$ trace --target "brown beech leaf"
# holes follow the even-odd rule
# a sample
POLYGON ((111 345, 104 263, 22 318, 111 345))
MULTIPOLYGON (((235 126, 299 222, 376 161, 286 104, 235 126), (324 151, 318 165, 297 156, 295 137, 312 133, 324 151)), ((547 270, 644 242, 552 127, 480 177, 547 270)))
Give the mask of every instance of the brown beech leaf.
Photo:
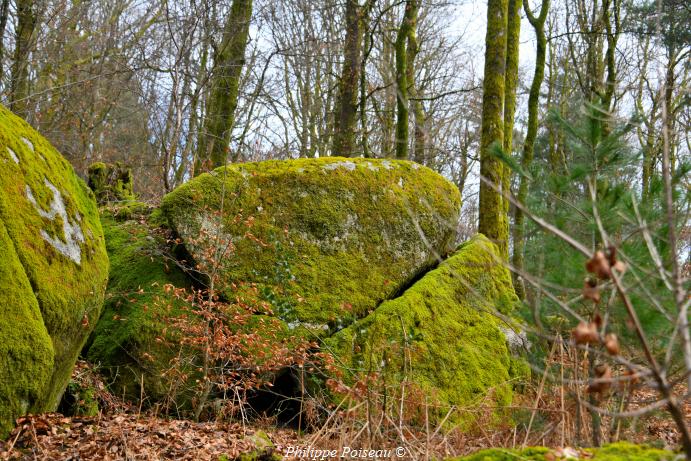
POLYGON ((587 389, 587 392, 601 394, 601 395, 606 394, 611 386, 612 382, 612 374, 611 369, 608 365, 604 364, 600 364, 595 367, 595 371, 596 379, 591 381, 587 389))
POLYGON ((586 270, 591 273, 595 274, 598 278, 603 279, 609 279, 611 271, 610 264, 607 258, 603 252, 598 250, 595 253, 591 259, 586 262, 586 270))
POLYGON ((628 369, 624 371, 624 376, 628 379, 630 384, 632 385, 636 385, 639 381, 639 377, 638 373, 634 370, 630 369, 628 369))
POLYGON ((621 261, 618 261, 612 266, 614 270, 616 270, 619 274, 623 274, 626 271, 627 267, 626 263, 625 263, 621 261))
POLYGON ((602 327, 603 321, 601 314, 597 310, 593 316, 592 324, 593 322, 596 326, 598 330, 599 329, 602 327))
POLYGON ((605 347, 609 354, 614 356, 619 355, 620 351, 620 347, 618 339, 616 334, 612 333, 608 333, 605 337, 604 343, 605 347))
POLYGON ((582 294, 585 299, 590 299, 595 303, 599 303, 601 298, 599 288, 595 279, 589 277, 585 279, 582 294))
POLYGON ((599 342, 599 335, 597 329, 597 325, 593 322, 588 323, 584 322, 580 322, 577 326, 572 332, 572 335, 577 345, 578 344, 594 344, 599 342))

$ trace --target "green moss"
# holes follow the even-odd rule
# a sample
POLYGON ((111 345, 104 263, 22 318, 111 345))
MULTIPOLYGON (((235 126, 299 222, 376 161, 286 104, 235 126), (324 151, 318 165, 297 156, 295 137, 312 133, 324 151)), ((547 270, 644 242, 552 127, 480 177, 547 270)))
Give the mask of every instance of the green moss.
POLYGON ((671 460, 675 458, 675 454, 671 452, 664 450, 652 448, 645 445, 638 445, 625 442, 620 442, 608 445, 599 449, 590 449, 589 451, 595 455, 591 459, 595 461, 650 461, 671 460))
POLYGON ((47 390, 53 367, 53 350, 49 335, 42 321, 38 304, 25 273, 2 221, 0 220, 0 280, 0 306, 2 306, 2 322, 0 322, 0 439, 4 438, 14 425, 14 420, 28 412, 41 409, 42 400, 47 390))
MULTIPOLYGON (((669 451, 656 449, 643 445, 637 445, 626 442, 619 442, 602 447, 584 450, 590 455, 587 459, 594 461, 658 461, 675 459, 675 454, 669 451)), ((548 459, 547 454, 554 451, 544 447, 532 447, 524 449, 507 449, 497 448, 484 450, 468 456, 450 459, 446 461, 515 461, 519 460, 532 461, 544 461, 548 459)))
POLYGON ((91 165, 88 169, 88 185, 94 193, 99 203, 130 201, 135 200, 135 196, 133 192, 133 179, 131 169, 120 162, 109 164, 98 162, 91 165))
POLYGON ((255 449, 240 455, 239 461, 279 461, 283 458, 278 454, 274 452, 274 445, 268 436, 264 431, 258 430, 252 435, 248 437, 249 441, 254 445, 255 449))
POLYGON ((164 292, 164 286, 169 283, 182 288, 190 287, 190 283, 186 276, 166 255, 168 251, 164 237, 146 224, 146 216, 139 215, 135 220, 118 221, 123 218, 116 207, 103 214, 102 219, 111 266, 111 274, 106 295, 104 312, 94 331, 86 349, 87 357, 91 362, 99 364, 112 381, 111 389, 117 394, 138 400, 143 382, 145 395, 154 400, 162 398, 169 390, 167 381, 162 379, 161 375, 175 351, 156 338, 165 338, 164 331, 167 325, 166 316, 174 315, 176 306, 172 304, 170 312, 165 302, 155 302, 159 297, 164 300, 169 299, 164 292))
POLYGON ((499 329, 501 322, 493 313, 497 311, 508 314, 516 300, 508 270, 501 264, 497 247, 479 234, 464 245, 452 256, 422 278, 399 297, 385 302, 370 315, 326 341, 346 366, 364 373, 379 373, 387 383, 395 387, 406 377, 440 405, 438 417, 443 417, 451 405, 462 406, 476 404, 488 395, 499 406, 510 404, 512 393, 510 378, 511 359, 504 336, 499 329))
POLYGON ((365 315, 383 301, 393 296, 421 272, 436 263, 436 254, 445 254, 453 238, 460 205, 459 191, 445 179, 428 169, 409 162, 328 157, 231 165, 200 176, 175 190, 164 198, 161 208, 197 263, 204 263, 203 252, 219 240, 231 240, 235 246, 235 252, 224 259, 222 268, 225 285, 240 281, 257 283, 283 320, 291 322, 297 321, 321 331, 325 326, 338 329, 365 315), (245 236, 248 231, 262 241, 264 246, 245 236), (249 217, 254 218, 250 229, 246 224, 249 217))
POLYGON ((71 416, 94 417, 99 415, 99 405, 95 389, 90 386, 81 384, 72 380, 67 387, 60 406, 57 410, 66 416, 71 416))
POLYGON ((517 450, 498 448, 483 450, 477 453, 464 457, 449 459, 446 461, 529 461, 546 461, 545 455, 549 453, 549 449, 542 447, 532 447, 520 450, 517 450))
MULTIPOLYGON (((33 411, 54 410, 69 379, 72 367, 85 340, 100 314, 108 272, 108 262, 97 210, 93 194, 77 176, 67 161, 41 136, 26 123, 0 105, 0 218, 36 299, 40 315, 39 319, 50 337, 54 355, 50 372, 50 382, 31 407, 33 411), (65 235, 65 220, 84 237, 82 242, 76 234, 65 235), (43 217, 40 212, 52 214, 52 217, 43 217)), ((9 264, 3 253, 1 265, 9 264)), ((43 353, 41 363, 46 363, 43 353)))

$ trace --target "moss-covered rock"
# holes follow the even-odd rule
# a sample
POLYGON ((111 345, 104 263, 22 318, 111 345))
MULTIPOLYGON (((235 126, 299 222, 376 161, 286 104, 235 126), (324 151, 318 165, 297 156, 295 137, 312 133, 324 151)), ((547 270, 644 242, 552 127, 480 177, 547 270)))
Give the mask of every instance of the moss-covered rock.
POLYGON ((203 268, 209 266, 213 247, 230 247, 233 251, 222 259, 221 266, 222 279, 230 296, 233 282, 256 282, 275 307, 279 316, 292 325, 308 326, 314 331, 340 328, 365 315, 383 301, 394 296, 421 273, 437 263, 439 255, 444 255, 453 241, 460 204, 459 192, 451 183, 429 169, 410 162, 385 160, 328 158, 238 164, 220 168, 196 178, 167 195, 163 200, 162 209, 196 263, 203 268))
POLYGON ((168 367, 170 359, 175 352, 166 341, 165 330, 175 305, 169 304, 171 297, 165 294, 164 288, 167 283, 182 288, 190 287, 190 281, 170 256, 165 236, 152 221, 149 210, 141 204, 135 206, 129 204, 125 207, 118 207, 103 211, 102 220, 111 267, 103 314, 84 350, 89 361, 97 365, 108 378, 112 392, 134 399, 139 397, 142 389, 146 398, 157 402, 169 393, 174 396, 179 392, 169 389, 170 380, 163 379, 161 375, 168 367), (131 209, 137 209, 138 213, 133 215, 131 209))
POLYGON ((65 159, 39 134, 26 123, 0 105, 0 220, 2 224, 0 260, 0 292, 8 298, 2 301, 3 321, 0 325, 0 341, 2 352, 0 372, 0 433, 4 433, 15 417, 26 411, 36 412, 55 409, 68 380, 79 351, 100 314, 108 272, 108 261, 94 196, 65 159))
POLYGON ((96 196, 98 203, 130 201, 135 199, 133 191, 133 179, 131 169, 120 162, 113 164, 100 162, 96 162, 88 168, 88 185, 96 196))
POLYGON ((533 461, 544 461, 560 459, 587 459, 593 461, 660 461, 677 459, 677 455, 672 452, 653 448, 643 445, 637 445, 626 442, 618 442, 599 448, 581 449, 578 458, 569 457, 563 458, 564 450, 554 450, 543 447, 533 447, 522 449, 510 449, 496 448, 483 450, 468 456, 448 459, 446 461, 514 461, 518 460, 533 461))
POLYGON ((450 257, 414 284, 399 297, 383 303, 373 313, 326 340, 347 368, 366 374, 377 373, 396 389, 404 376, 441 407, 439 416, 444 416, 451 405, 466 406, 477 403, 489 395, 500 406, 510 404, 512 392, 511 379, 512 360, 505 337, 499 327, 507 327, 494 313, 510 314, 516 299, 509 272, 502 263, 496 246, 482 235, 478 235, 463 245, 450 257))

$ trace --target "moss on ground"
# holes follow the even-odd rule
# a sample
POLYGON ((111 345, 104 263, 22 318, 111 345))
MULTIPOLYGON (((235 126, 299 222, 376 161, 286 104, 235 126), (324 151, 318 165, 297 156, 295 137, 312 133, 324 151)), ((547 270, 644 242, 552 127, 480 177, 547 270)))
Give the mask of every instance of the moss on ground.
MULTIPOLYGON (((50 363, 49 382, 39 396, 35 395, 30 407, 32 411, 54 410, 69 379, 72 368, 85 340, 99 317, 108 275, 108 261, 94 196, 65 159, 39 134, 25 122, 0 105, 0 218, 20 266, 36 299, 16 296, 3 309, 29 313, 29 306, 20 307, 24 303, 37 303, 38 317, 23 319, 27 324, 42 323, 51 341, 51 347, 47 349, 38 335, 36 355, 16 356, 18 370, 36 368, 36 386, 40 387, 44 374, 43 367, 50 363), (53 357, 49 359, 47 351, 52 349, 53 357), (36 362, 19 364, 23 360, 36 362)), ((3 251, 0 263, 4 270, 13 265, 13 257, 3 251)), ((1 289, 20 294, 23 288, 12 285, 1 289)), ((5 348, 22 350, 25 345, 6 343, 5 348)), ((30 383, 25 383, 28 394, 33 394, 37 387, 30 383)), ((3 278, 1 283, 20 283, 16 280, 3 278)), ((12 372, 12 378, 22 381, 17 372, 12 372)), ((0 411, 13 414, 18 408, 0 411)), ((41 330, 36 326, 33 331, 41 330)))
MULTIPOLYGON (((501 406, 510 404, 512 394, 511 375, 512 361, 504 335, 498 327, 504 324, 492 313, 510 314, 516 299, 509 272, 500 261, 497 247, 483 236, 478 235, 460 247, 457 252, 423 277, 399 297, 385 302, 370 315, 338 333, 326 342, 349 369, 357 370, 363 374, 379 373, 394 390, 405 377, 441 408, 435 417, 443 417, 452 405, 460 407, 476 405, 488 396, 492 402, 501 406)), ((463 416, 456 422, 463 422, 463 416)))
POLYGON ((334 331, 365 315, 383 301, 392 297, 423 271, 436 264, 438 254, 445 254, 453 240, 460 206, 459 192, 451 183, 432 171, 411 162, 328 157, 231 165, 200 176, 178 188, 163 199, 162 210, 197 263, 209 262, 205 251, 220 241, 234 243, 234 252, 223 259, 222 269, 225 286, 230 289, 232 282, 255 282, 283 320, 321 331, 328 328, 334 331), (247 238, 248 232, 257 239, 247 238))
MULTIPOLYGON (((618 442, 603 447, 584 450, 589 461, 653 461, 672 460, 679 456, 669 451, 652 448, 644 445, 637 445, 626 442, 618 442)), ((557 458, 549 454, 555 451, 544 447, 533 447, 524 449, 509 449, 495 448, 481 451, 468 456, 449 459, 446 461, 516 461, 520 460, 531 461, 545 461, 564 458, 557 458)))
POLYGON ((164 286, 168 284, 187 289, 191 284, 187 277, 167 255, 169 251, 163 235, 148 224, 148 211, 143 214, 132 215, 130 210, 135 209, 142 213, 147 207, 127 204, 123 214, 120 206, 104 212, 102 219, 111 266, 111 274, 108 286, 103 314, 90 339, 85 351, 90 362, 100 365, 102 371, 110 377, 112 392, 134 399, 139 399, 142 383, 145 395, 154 401, 162 399, 170 389, 168 381, 161 378, 161 374, 166 368, 175 351, 161 339, 169 339, 164 332, 168 323, 166 318, 177 313, 175 303, 168 308, 170 297, 164 293, 164 286))

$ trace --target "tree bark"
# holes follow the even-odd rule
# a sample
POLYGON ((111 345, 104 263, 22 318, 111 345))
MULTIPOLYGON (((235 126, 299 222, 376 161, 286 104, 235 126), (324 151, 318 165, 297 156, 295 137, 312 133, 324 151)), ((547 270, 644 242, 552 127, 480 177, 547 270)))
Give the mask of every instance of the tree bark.
POLYGON ((408 151, 409 135, 409 94, 408 67, 414 64, 408 62, 408 53, 407 46, 411 30, 414 30, 417 20, 417 14, 419 7, 419 0, 406 0, 404 15, 399 28, 395 45, 396 67, 397 116, 396 123, 396 158, 401 159, 408 159, 409 155, 408 151))
POLYGON ((6 26, 9 14, 9 0, 2 0, 2 3, 0 7, 0 76, 4 76, 4 69, 3 65, 4 61, 4 55, 5 51, 4 46, 4 38, 6 26))
MULTIPOLYGON (((520 29, 520 11, 523 0, 509 0, 508 7, 507 30, 507 43, 506 66, 503 122, 504 128, 503 151, 510 157, 513 151, 513 132, 516 104, 516 96, 518 81, 519 47, 520 29)), ((507 164, 503 164, 503 189, 507 195, 510 191, 511 179, 511 171, 507 164)), ((509 200, 504 200, 504 208, 508 217, 509 209, 509 200)))
POLYGON ((237 106, 240 78, 245 59, 245 53, 249 32, 249 27, 252 11, 252 0, 233 0, 223 33, 223 38, 219 47, 214 52, 214 73, 211 80, 210 96, 207 103, 206 116, 204 122, 204 128, 199 140, 197 160, 195 167, 195 175, 225 164, 227 160, 227 151, 235 118, 235 110, 237 106))
POLYGON ((362 25, 361 10, 358 0, 347 0, 345 13, 346 27, 346 32, 344 48, 344 61, 339 86, 339 93, 336 112, 337 121, 335 125, 332 154, 350 157, 355 155, 358 100, 358 86, 360 82, 363 29, 362 25))
POLYGON ((503 147, 503 122, 506 68, 508 0, 488 0, 485 62, 484 70, 480 155, 480 173, 483 179, 480 185, 478 231, 497 244, 503 257, 508 260, 508 220, 504 205, 503 189, 504 185, 504 170, 502 162, 490 151, 496 146, 503 147))
MULTIPOLYGON (((538 123, 538 109, 540 90, 544 78, 546 58, 547 42, 544 27, 551 0, 543 0, 538 18, 531 13, 527 0, 522 5, 526 15, 535 31, 537 41, 536 62, 528 100, 528 126, 522 154, 521 165, 523 170, 527 171, 533 161, 534 146, 537 135, 538 123)), ((514 288, 520 299, 525 299, 525 287, 520 273, 523 269, 524 263, 524 215, 520 208, 514 207, 513 237, 513 251, 512 264, 515 270, 514 277, 514 288)), ((526 200, 528 191, 528 181, 525 176, 521 176, 517 198, 518 202, 524 204, 526 200)))
POLYGON ((426 131, 425 126, 425 115, 415 78, 415 63, 419 49, 419 44, 417 38, 417 17, 419 9, 419 5, 417 5, 413 20, 413 23, 408 35, 406 64, 407 80, 409 88, 410 109, 413 113, 414 123, 413 158, 417 163, 425 164, 426 131))
POLYGON ((26 118, 28 114, 27 113, 29 90, 29 58, 31 51, 34 31, 36 26, 36 19, 33 0, 16 0, 17 16, 17 27, 15 35, 15 45, 14 60, 11 73, 10 104, 9 106, 11 110, 21 117, 26 118))

